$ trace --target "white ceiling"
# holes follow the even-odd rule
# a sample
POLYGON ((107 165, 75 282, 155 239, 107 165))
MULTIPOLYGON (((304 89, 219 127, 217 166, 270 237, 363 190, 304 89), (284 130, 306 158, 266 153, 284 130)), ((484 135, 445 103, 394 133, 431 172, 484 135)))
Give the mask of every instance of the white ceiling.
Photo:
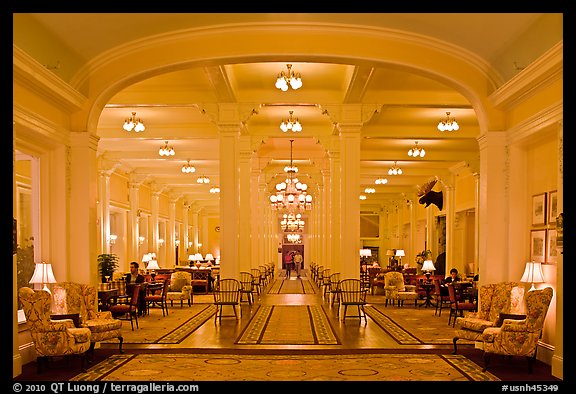
MULTIPOLYGON (((367 185, 375 187, 377 192, 361 204, 367 206, 414 197, 417 187, 434 177, 447 177, 452 167, 463 165, 478 166, 479 154, 476 138, 480 132, 476 115, 468 101, 459 93, 441 83, 403 69, 363 64, 338 64, 294 62, 287 57, 281 61, 244 64, 222 64, 193 68, 161 75, 130 86, 111 99, 102 112, 98 125, 99 155, 112 163, 119 163, 121 170, 141 175, 164 190, 208 209, 218 210, 218 195, 208 193, 210 186, 219 185, 219 137, 217 127, 203 110, 207 103, 235 102, 246 108, 243 135, 250 135, 258 168, 263 170, 270 191, 290 157, 290 139, 294 139, 293 158, 313 194, 322 179, 320 170, 329 168, 324 142, 334 131, 334 118, 329 103, 335 105, 350 103, 385 103, 362 128, 359 196, 367 185), (273 86, 279 72, 286 69, 286 63, 293 63, 293 70, 302 74, 303 87, 296 91, 281 92, 273 86), (278 127, 291 109, 305 129, 300 133, 283 134, 278 127), (122 123, 133 111, 145 122, 146 130, 139 134, 122 131, 122 123), (448 111, 458 120, 460 131, 440 133, 436 128, 438 121, 448 111), (424 159, 411 159, 406 153, 416 140, 428 152, 424 159), (166 141, 175 148, 176 156, 162 159, 157 151, 166 141), (396 161, 405 173, 400 176, 387 176, 387 170, 396 161), (198 171, 194 175, 182 174, 181 168, 189 159, 198 171), (198 185, 195 179, 200 175, 211 177, 211 185, 198 185), (388 185, 376 186, 374 180, 383 174, 389 179, 388 185)), ((201 18, 183 14, 115 14, 34 14, 35 18, 88 61, 103 51, 141 37, 201 25, 245 22, 251 20, 273 19, 281 14, 203 14, 201 18)), ((324 16, 322 21, 369 24, 410 31, 453 42, 489 60, 498 54, 506 43, 514 39, 542 14, 535 14, 461 14, 297 14, 308 20, 324 16)))

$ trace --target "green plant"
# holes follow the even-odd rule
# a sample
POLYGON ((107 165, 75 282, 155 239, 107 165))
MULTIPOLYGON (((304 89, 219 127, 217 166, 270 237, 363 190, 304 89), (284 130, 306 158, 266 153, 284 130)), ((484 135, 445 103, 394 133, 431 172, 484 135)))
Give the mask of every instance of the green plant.
POLYGON ((102 279, 102 282, 106 282, 106 277, 111 278, 114 272, 118 267, 118 256, 114 254, 99 254, 98 257, 98 269, 102 279))

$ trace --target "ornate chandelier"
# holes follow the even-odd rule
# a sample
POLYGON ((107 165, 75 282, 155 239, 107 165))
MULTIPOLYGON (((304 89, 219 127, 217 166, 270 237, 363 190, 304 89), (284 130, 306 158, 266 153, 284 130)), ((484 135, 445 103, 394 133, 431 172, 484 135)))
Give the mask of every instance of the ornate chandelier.
POLYGON ((280 128, 283 132, 291 131, 294 132, 298 132, 302 131, 302 127, 298 119, 293 117, 293 112, 295 111, 289 111, 289 115, 288 119, 283 119, 280 128))
POLYGON ((183 165, 182 170, 183 173, 193 173, 197 170, 196 169, 190 162, 190 160, 188 160, 186 164, 183 165))
POLYGON ((299 89, 302 85, 301 77, 300 73, 295 73, 291 70, 292 66, 291 64, 287 64, 287 73, 283 71, 278 75, 275 87, 283 91, 287 91, 289 86, 295 90, 299 89))
POLYGON ((424 157, 426 152, 425 151, 424 149, 419 147, 418 145, 418 141, 415 141, 415 145, 409 150, 408 149, 408 154, 409 156, 417 158, 418 157, 424 157))
POLYGON ((300 235, 301 234, 294 233, 290 233, 288 234, 287 235, 287 240, 291 243, 301 243, 302 241, 300 235))
POLYGON ((446 112, 446 118, 440 120, 437 127, 439 131, 456 131, 460 128, 454 117, 450 117, 450 112, 446 112))
POLYGON ((297 214, 291 213, 287 214, 284 214, 282 219, 280 223, 283 231, 294 232, 303 230, 305 223, 301 218, 301 214, 299 213, 297 214))
POLYGON ((298 172, 298 168, 293 165, 292 150, 292 145, 294 140, 290 140, 291 145, 290 150, 290 165, 285 167, 285 171, 288 175, 285 181, 276 184, 276 193, 270 196, 271 208, 274 210, 285 210, 290 212, 308 210, 312 209, 312 196, 306 193, 307 188, 307 184, 299 182, 298 178, 293 177, 298 172))
POLYGON ((174 150, 173 147, 168 145, 168 141, 165 141, 165 145, 159 148, 159 155, 161 156, 165 156, 167 157, 176 155, 174 150))
POLYGON ((400 175, 404 172, 402 170, 398 165, 397 167, 397 162, 395 161, 393 166, 389 169, 388 174, 391 175, 400 175))
POLYGON ((145 127, 141 119, 136 117, 136 112, 132 112, 132 116, 124 121, 123 129, 129 132, 134 130, 136 132, 140 132, 145 130, 145 127))

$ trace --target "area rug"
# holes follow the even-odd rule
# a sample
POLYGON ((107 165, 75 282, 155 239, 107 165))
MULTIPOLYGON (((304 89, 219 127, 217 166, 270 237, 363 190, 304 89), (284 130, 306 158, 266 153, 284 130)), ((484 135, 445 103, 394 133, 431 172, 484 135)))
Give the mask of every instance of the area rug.
POLYGON ((269 288, 267 292, 269 294, 316 294, 316 292, 309 280, 303 280, 299 279, 293 280, 288 280, 276 279, 269 288))
MULTIPOLYGON (((365 311, 368 316, 397 342, 403 345, 418 345, 422 344, 445 345, 453 345, 452 340, 454 336, 454 330, 447 323, 448 317, 444 315, 439 317, 429 315, 434 315, 434 309, 415 309, 412 307, 405 307, 387 306, 374 304, 365 306, 365 311)), ((461 340, 458 344, 473 343, 466 340, 461 340)))
POLYGON ((488 372, 483 372, 481 367, 461 355, 412 354, 301 355, 249 355, 227 354, 124 354, 112 356, 71 379, 73 381, 318 381, 448 381, 452 382, 475 381, 500 381, 496 376, 488 372))
MULTIPOLYGON (((160 310, 151 310, 150 314, 144 317, 139 318, 139 329, 134 324, 134 330, 131 330, 130 323, 123 321, 122 334, 125 344, 144 344, 148 343, 171 344, 176 344, 180 342, 201 326, 215 314, 216 310, 216 306, 208 304, 194 304, 189 307, 177 308, 169 308, 169 312, 167 316, 162 316, 160 310)), ((116 339, 113 340, 103 341, 103 343, 117 343, 116 339)))
POLYGON ((282 306, 264 305, 259 308, 235 342, 236 344, 280 345, 334 345, 340 343, 331 326, 327 315, 323 308, 317 305, 286 305, 282 306))

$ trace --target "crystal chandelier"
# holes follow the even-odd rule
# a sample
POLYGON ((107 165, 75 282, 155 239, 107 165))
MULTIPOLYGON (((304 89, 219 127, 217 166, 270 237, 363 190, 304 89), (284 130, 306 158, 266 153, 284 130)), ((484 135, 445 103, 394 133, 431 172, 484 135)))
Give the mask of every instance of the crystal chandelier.
POLYGON ((301 243, 302 240, 301 239, 300 234, 294 233, 290 233, 288 234, 287 235, 287 240, 291 243, 301 243))
POLYGON ((460 128, 454 117, 450 117, 450 112, 446 112, 446 118, 440 120, 437 127, 439 131, 456 131, 460 128))
POLYGON ((395 161, 393 166, 389 169, 388 174, 391 175, 400 175, 402 174, 402 170, 401 168, 397 166, 397 162, 395 161))
POLYGON ((145 131, 145 127, 141 119, 136 117, 136 112, 132 112, 132 116, 124 121, 123 129, 129 132, 133 130, 137 132, 145 131))
POLYGON ((186 164, 183 165, 182 170, 183 173, 194 173, 196 170, 194 166, 192 165, 191 164, 189 159, 186 164))
POLYGON ((165 145, 159 148, 159 155, 161 156, 165 156, 167 157, 176 155, 174 150, 173 147, 168 145, 168 141, 165 141, 165 145))
POLYGON ((291 70, 292 66, 291 64, 287 64, 287 72, 282 71, 278 76, 275 86, 279 89, 283 91, 287 91, 289 86, 295 90, 299 89, 302 85, 301 77, 300 73, 295 73, 291 70))
POLYGON ((292 145, 294 140, 290 140, 291 145, 290 150, 290 165, 285 167, 285 171, 288 175, 285 181, 276 184, 276 193, 270 196, 271 208, 274 210, 286 210, 292 212, 299 210, 310 210, 312 207, 312 196, 306 193, 307 184, 299 182, 299 180, 293 176, 298 172, 298 168, 293 165, 292 150, 292 145))
POLYGON ((426 152, 425 151, 424 149, 419 147, 418 145, 418 141, 415 141, 415 145, 408 151, 408 155, 412 157, 424 157, 426 152))
POLYGON ((288 119, 283 119, 280 128, 283 132, 291 131, 296 132, 302 131, 302 127, 298 119, 293 117, 293 112, 295 111, 289 111, 289 115, 288 119))
POLYGON ((381 177, 380 177, 375 180, 375 184, 379 185, 383 185, 388 183, 388 182, 387 178, 381 177))
POLYGON ((288 213, 283 215, 283 218, 280 223, 283 230, 291 232, 302 231, 304 227, 305 223, 301 218, 301 214, 288 213))
POLYGON ((203 184, 207 184, 210 183, 210 179, 204 175, 201 176, 197 178, 197 183, 203 184))

